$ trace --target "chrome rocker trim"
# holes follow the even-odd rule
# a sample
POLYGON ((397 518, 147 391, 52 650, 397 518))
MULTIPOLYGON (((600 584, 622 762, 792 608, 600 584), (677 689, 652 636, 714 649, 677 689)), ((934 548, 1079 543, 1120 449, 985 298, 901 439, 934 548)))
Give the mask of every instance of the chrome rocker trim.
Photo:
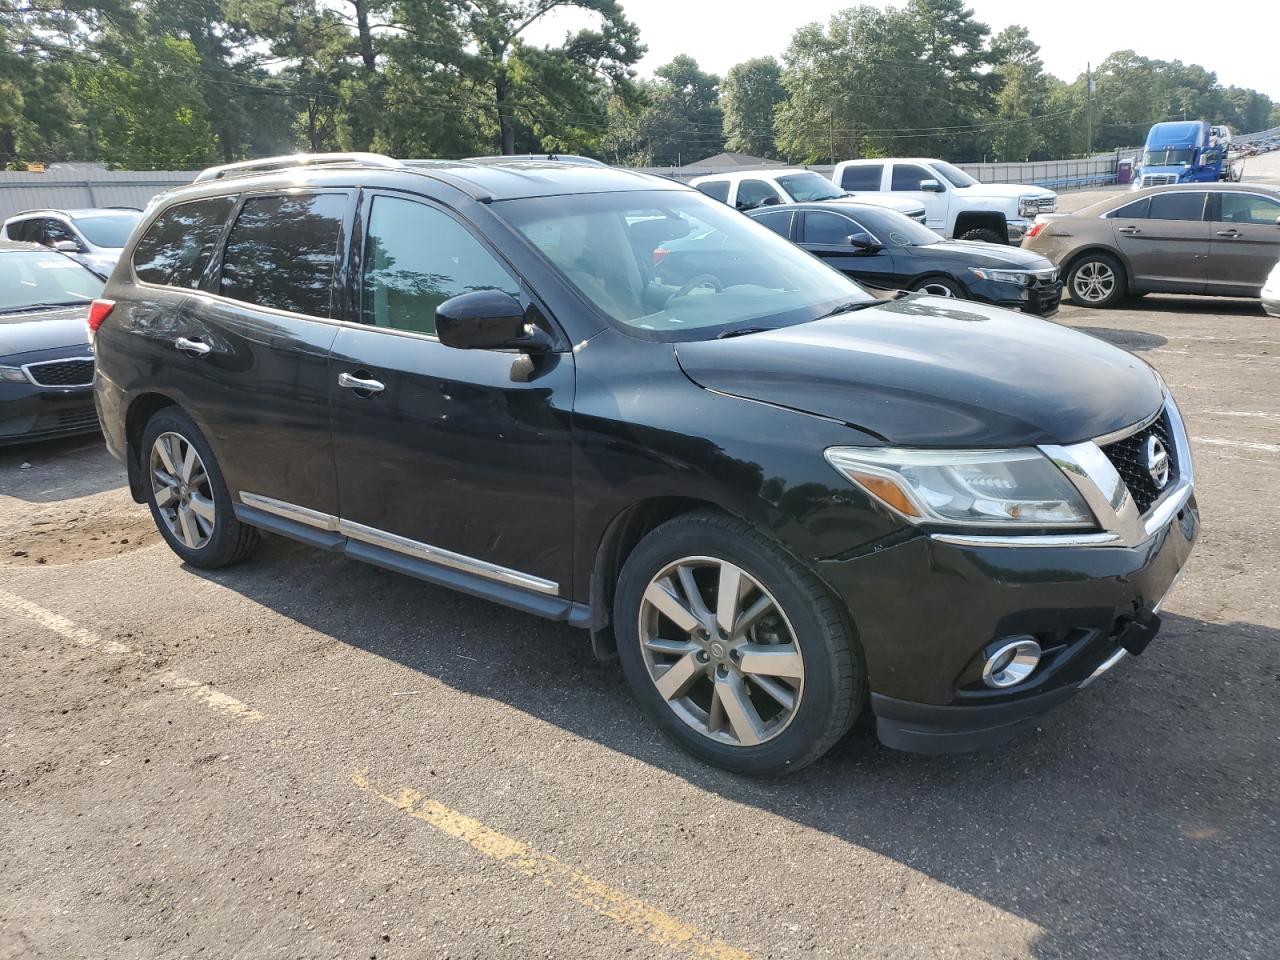
POLYGON ((281 500, 241 490, 239 497, 244 505, 323 531, 336 533, 341 537, 373 545, 440 566, 451 568, 530 591, 556 596, 559 592, 559 583, 420 542, 385 531, 281 500))

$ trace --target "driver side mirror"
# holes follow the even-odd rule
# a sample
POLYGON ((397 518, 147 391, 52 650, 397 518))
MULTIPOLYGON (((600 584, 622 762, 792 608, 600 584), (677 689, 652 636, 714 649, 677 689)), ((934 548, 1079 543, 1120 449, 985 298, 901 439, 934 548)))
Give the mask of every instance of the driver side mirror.
POLYGON ((771 195, 763 198, 756 206, 768 206, 779 205, 781 202, 779 198, 775 195, 771 195))
POLYGON ((870 234, 863 232, 859 232, 846 238, 849 245, 855 248, 866 251, 872 251, 880 249, 880 245, 872 238, 870 234))
POLYGON ((498 290, 479 290, 458 295, 441 303, 436 310, 436 334, 444 345, 460 349, 491 349, 514 348, 529 352, 540 352, 551 348, 552 342, 545 332, 527 322, 525 309, 513 296, 498 290))
POLYGON ((919 190, 926 192, 934 192, 941 193, 944 189, 940 181, 933 179, 922 179, 919 184, 919 190))
POLYGON ((57 251, 67 253, 77 253, 81 251, 80 245, 74 241, 68 240, 58 240, 51 247, 57 251))

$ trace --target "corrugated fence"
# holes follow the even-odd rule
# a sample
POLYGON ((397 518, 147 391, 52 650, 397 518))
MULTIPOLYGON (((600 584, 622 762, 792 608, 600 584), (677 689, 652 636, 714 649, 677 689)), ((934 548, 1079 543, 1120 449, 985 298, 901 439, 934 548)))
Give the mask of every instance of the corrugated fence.
POLYGON ((67 209, 93 207, 126 206, 142 208, 156 194, 193 181, 196 171, 107 171, 95 169, 65 171, 54 169, 45 173, 32 173, 0 171, 0 221, 26 209, 43 208, 67 209))

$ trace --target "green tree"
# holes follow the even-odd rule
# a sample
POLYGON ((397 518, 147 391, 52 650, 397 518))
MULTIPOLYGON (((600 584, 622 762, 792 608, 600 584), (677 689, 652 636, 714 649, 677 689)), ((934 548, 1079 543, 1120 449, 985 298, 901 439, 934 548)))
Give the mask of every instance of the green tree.
POLYGON ((777 60, 771 56, 752 59, 735 65, 729 69, 721 86, 720 99, 723 110, 723 125, 727 149, 753 155, 772 158, 777 156, 775 137, 775 109, 787 96, 781 82, 781 68, 777 60))
POLYGON ((610 128, 604 149, 627 163, 649 166, 673 166, 690 163, 721 151, 724 145, 723 117, 718 100, 719 77, 702 71, 691 56, 679 55, 670 62, 658 68, 653 81, 642 81, 638 84, 639 100, 635 103, 616 98, 609 106, 610 128))
POLYGON ((1049 90, 1039 53, 1039 47, 1032 41, 1025 27, 1011 25, 993 39, 990 52, 994 75, 1000 80, 1000 88, 995 97, 995 105, 992 147, 998 159, 1006 161, 1025 160, 1040 152, 1045 142, 1041 118, 1046 112, 1049 90))

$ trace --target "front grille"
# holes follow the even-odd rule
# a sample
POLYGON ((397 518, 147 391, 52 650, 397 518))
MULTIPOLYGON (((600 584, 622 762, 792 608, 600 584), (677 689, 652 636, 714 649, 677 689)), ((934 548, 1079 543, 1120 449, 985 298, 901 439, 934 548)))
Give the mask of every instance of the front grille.
POLYGON ((1151 175, 1143 175, 1141 179, 1141 187, 1147 187, 1172 184, 1176 183, 1178 178, 1176 174, 1153 174, 1151 175))
POLYGON ((93 383, 94 363, 93 358, 76 358, 72 359, 28 364, 25 369, 30 377, 37 385, 50 387, 87 386, 93 383))
POLYGON ((1180 467, 1178 451, 1172 441, 1167 412, 1162 412, 1160 417, 1142 430, 1101 448, 1118 472, 1134 500, 1140 514, 1145 514, 1161 495, 1177 482, 1180 467), (1147 455, 1149 439, 1153 436, 1157 437, 1169 454, 1169 478, 1163 487, 1158 487, 1148 468, 1147 455))
POLYGON ((98 418, 95 410, 91 408, 87 410, 78 409, 72 410, 62 410, 58 412, 58 428, 73 429, 94 427, 98 426, 98 418))

